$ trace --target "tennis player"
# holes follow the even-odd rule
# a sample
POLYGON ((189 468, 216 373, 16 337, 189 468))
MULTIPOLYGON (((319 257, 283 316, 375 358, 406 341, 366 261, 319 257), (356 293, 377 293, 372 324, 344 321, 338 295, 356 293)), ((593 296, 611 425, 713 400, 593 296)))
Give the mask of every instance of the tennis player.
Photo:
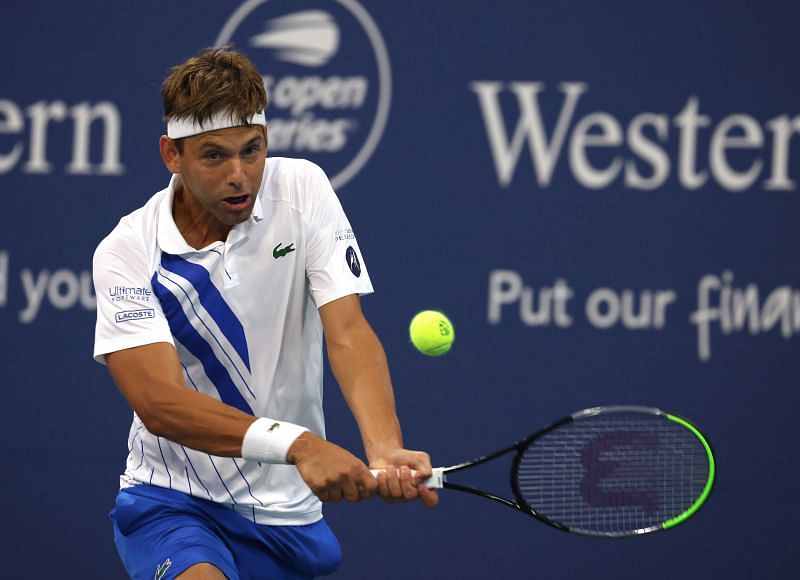
POLYGON ((322 518, 321 502, 358 501, 377 495, 390 502, 420 498, 427 506, 437 505, 437 494, 417 482, 432 473, 428 454, 404 449, 384 350, 360 310, 359 296, 373 291, 356 238, 324 171, 306 160, 267 158, 266 96, 261 75, 244 55, 227 49, 207 49, 174 68, 161 87, 168 133, 160 139, 160 154, 173 179, 141 208, 126 216, 99 245, 94 256, 94 279, 98 301, 94 357, 105 364, 134 411, 128 442, 129 452, 112 518, 117 547, 127 572, 134 578, 305 578, 334 572, 342 558, 339 543, 322 518), (344 449, 326 441, 322 407, 323 333, 334 373, 359 426, 370 468, 388 468, 375 479, 366 464, 344 449))

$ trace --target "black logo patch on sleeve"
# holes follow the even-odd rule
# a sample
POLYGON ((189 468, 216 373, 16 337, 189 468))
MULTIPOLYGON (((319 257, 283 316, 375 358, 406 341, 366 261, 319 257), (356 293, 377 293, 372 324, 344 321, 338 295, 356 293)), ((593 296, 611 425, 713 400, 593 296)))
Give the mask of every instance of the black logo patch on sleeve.
POLYGON ((355 277, 360 277, 361 272, 361 268, 359 260, 357 255, 353 247, 349 246, 346 251, 346 260, 349 268, 355 277))

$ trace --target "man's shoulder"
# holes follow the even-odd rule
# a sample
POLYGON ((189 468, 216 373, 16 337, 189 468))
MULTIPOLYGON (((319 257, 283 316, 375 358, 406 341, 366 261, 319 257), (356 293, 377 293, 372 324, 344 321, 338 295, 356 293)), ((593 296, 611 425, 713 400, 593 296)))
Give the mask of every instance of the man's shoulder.
POLYGON ((267 162, 266 171, 267 175, 279 180, 282 179, 318 177, 320 173, 324 175, 323 170, 316 164, 310 160, 299 158, 275 157, 268 157, 267 162))
POLYGON ((323 170, 316 164, 306 159, 275 157, 269 157, 265 172, 265 183, 262 194, 263 198, 267 200, 288 202, 294 207, 301 210, 306 207, 308 198, 319 194, 320 188, 330 188, 330 184, 323 170))
POLYGON ((166 188, 152 196, 144 205, 122 217, 117 224, 107 236, 101 240, 95 251, 95 257, 102 253, 110 251, 117 253, 124 248, 129 250, 134 246, 146 246, 146 240, 156 241, 159 208, 162 200, 167 193, 166 188))

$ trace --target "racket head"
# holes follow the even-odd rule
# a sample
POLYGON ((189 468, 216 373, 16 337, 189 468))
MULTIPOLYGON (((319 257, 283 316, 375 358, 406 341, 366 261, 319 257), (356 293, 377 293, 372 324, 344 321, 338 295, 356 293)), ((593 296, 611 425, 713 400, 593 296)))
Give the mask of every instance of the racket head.
POLYGON ((716 473, 714 453, 706 437, 688 420, 654 408, 629 406, 608 406, 579 411, 535 433, 517 444, 517 453, 512 464, 511 484, 519 509, 559 529, 585 535, 607 537, 635 536, 671 528, 689 518, 705 503, 712 489, 716 473))

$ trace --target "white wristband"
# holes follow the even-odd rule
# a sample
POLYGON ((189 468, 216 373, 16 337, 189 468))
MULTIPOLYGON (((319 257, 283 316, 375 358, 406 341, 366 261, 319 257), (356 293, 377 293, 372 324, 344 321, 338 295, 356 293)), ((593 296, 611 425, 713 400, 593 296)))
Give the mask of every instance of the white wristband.
POLYGON ((286 464, 288 451, 292 444, 307 428, 291 423, 261 417, 251 424, 244 436, 242 444, 242 455, 244 459, 273 464, 286 464))

